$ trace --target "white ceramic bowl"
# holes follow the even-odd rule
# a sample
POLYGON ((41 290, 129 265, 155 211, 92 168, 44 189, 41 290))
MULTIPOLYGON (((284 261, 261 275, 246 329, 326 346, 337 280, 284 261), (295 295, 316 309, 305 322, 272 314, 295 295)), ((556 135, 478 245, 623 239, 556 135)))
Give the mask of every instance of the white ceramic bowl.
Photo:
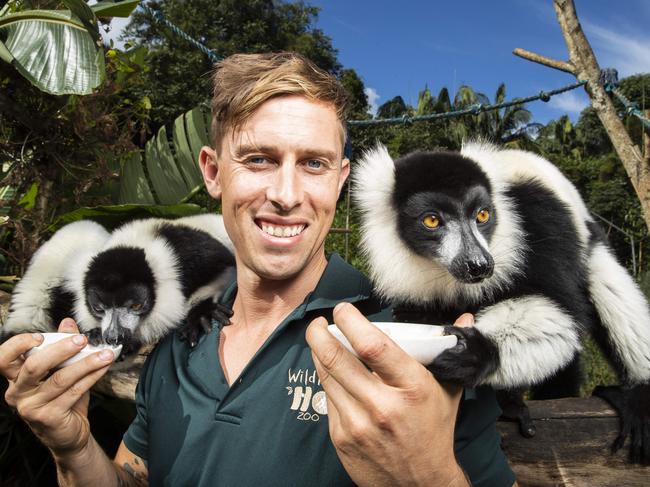
MULTIPOLYGON (((118 357, 123 345, 113 346, 106 344, 102 344, 95 346, 88 344, 76 354, 57 366, 57 368, 62 368, 83 359, 92 354, 107 349, 112 350, 116 359, 118 357)), ((51 333, 41 333, 44 338, 43 342, 38 346, 31 349, 25 353, 26 357, 38 352, 63 339, 73 336, 74 334, 53 332, 51 333)))
MULTIPOLYGON (((452 335, 442 335, 444 327, 435 325, 391 322, 373 322, 373 324, 386 334, 399 346, 419 362, 424 365, 429 365, 443 351, 456 345, 457 341, 457 337, 452 335)), ((347 339, 336 325, 329 325, 328 330, 350 351, 356 355, 354 350, 347 339)))

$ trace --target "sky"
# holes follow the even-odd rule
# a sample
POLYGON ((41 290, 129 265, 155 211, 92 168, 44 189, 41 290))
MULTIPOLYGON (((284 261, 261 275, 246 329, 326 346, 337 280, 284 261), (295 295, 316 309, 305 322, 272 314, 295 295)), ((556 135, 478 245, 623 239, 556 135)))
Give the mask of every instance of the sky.
MULTIPOLYGON (((559 60, 568 60, 568 52, 550 0, 464 0, 446 1, 402 0, 310 0, 306 2, 321 9, 316 25, 331 37, 343 68, 354 68, 364 81, 369 99, 374 108, 398 95, 402 96, 407 103, 416 104, 419 91, 427 85, 435 96, 444 85, 452 92, 465 83, 493 100, 499 84, 505 82, 507 99, 532 95, 576 82, 574 76, 519 58, 511 53, 516 46, 559 60)), ((578 16, 601 66, 617 68, 620 78, 638 73, 650 73, 650 0, 575 0, 578 16)), ((580 88, 554 97, 547 103, 539 101, 527 105, 536 122, 545 123, 567 113, 574 121, 589 102, 584 89, 580 88)), ((116 37, 121 25, 116 24, 111 34, 116 37)))

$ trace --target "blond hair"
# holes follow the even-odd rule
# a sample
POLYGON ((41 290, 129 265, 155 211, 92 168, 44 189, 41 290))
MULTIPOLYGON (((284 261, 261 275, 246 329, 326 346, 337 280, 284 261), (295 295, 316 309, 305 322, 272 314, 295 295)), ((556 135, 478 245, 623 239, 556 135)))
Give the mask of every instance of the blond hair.
POLYGON ((305 57, 293 52, 259 54, 238 54, 230 56, 216 64, 213 79, 214 92, 211 105, 212 111, 212 139, 218 153, 220 143, 229 129, 235 132, 244 124, 263 103, 274 97, 293 95, 303 96, 310 100, 330 104, 334 109, 341 124, 342 144, 345 139, 345 118, 347 106, 347 98, 345 90, 334 76, 321 69, 305 57))

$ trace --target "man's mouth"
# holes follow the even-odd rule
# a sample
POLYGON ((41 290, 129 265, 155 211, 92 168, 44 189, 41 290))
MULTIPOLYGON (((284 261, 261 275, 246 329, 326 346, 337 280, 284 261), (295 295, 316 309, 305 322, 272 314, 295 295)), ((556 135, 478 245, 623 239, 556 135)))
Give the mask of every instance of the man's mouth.
POLYGON ((299 235, 304 229, 307 226, 303 224, 293 225, 288 225, 272 224, 265 222, 258 222, 258 226, 262 229, 263 232, 267 234, 275 237, 284 238, 293 237, 299 235))

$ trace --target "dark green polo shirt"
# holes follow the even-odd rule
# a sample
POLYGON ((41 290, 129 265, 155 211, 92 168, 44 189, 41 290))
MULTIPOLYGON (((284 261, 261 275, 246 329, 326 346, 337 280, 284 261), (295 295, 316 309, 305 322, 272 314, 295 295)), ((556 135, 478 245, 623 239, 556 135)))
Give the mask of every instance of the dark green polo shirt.
MULTIPOLYGON (((147 461, 150 486, 346 486, 352 483, 339 460, 329 438, 325 395, 320 384, 305 337, 306 326, 317 316, 324 316, 330 321, 333 307, 340 301, 352 302, 374 321, 389 321, 392 315, 373 294, 368 279, 334 253, 315 290, 274 331, 231 386, 227 384, 217 353, 219 330, 218 325, 192 349, 175 334, 168 335, 150 355, 142 369, 136 395, 137 416, 123 437, 129 450, 147 461)), ((495 422, 500 412, 491 389, 481 388, 464 395, 455 433, 455 449, 459 461, 475 485, 511 486, 515 479, 501 450, 495 422)), ((222 296, 222 302, 232 302, 236 289, 234 285, 222 296)))

